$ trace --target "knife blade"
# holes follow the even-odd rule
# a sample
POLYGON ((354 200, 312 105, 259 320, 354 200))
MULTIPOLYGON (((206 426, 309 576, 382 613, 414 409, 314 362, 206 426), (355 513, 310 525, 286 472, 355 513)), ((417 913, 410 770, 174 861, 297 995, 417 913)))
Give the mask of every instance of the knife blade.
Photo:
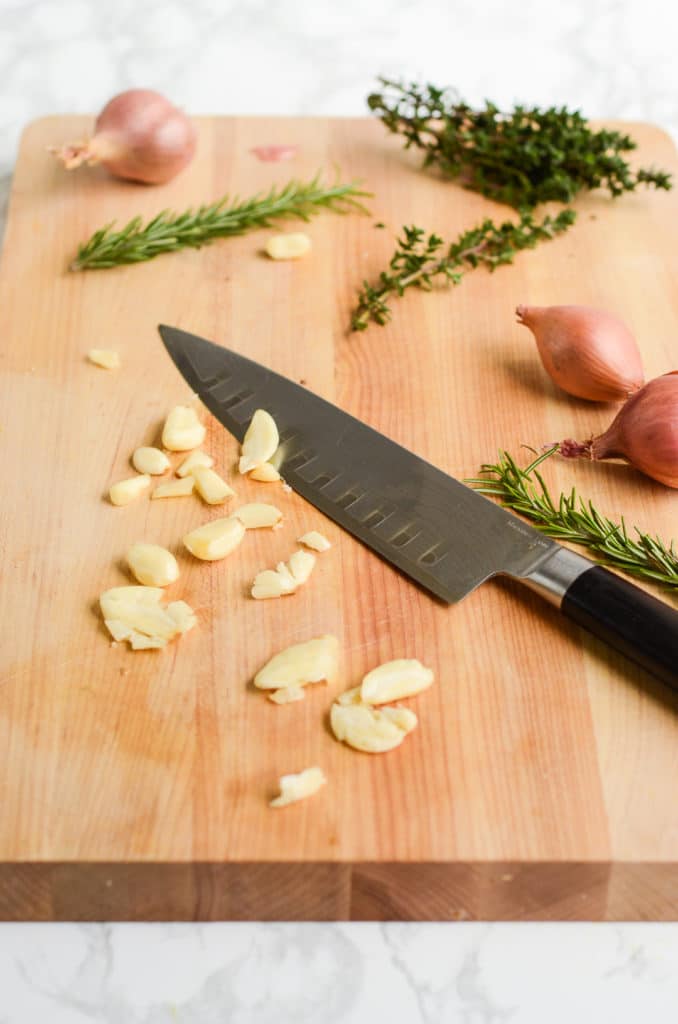
POLYGON ((449 603, 459 601, 492 576, 505 575, 523 581, 577 622, 678 690, 678 614, 661 601, 538 532, 516 516, 306 388, 237 353, 177 328, 159 325, 161 339, 182 376, 205 405, 231 434, 241 442, 255 409, 265 408, 275 419, 281 439, 276 459, 280 474, 296 492, 438 598, 449 603))

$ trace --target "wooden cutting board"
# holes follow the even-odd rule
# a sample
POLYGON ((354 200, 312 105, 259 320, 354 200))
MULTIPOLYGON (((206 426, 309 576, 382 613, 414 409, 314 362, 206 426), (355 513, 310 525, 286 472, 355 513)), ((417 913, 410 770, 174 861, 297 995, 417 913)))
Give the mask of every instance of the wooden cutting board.
MULTIPOLYGON (((155 441, 165 413, 189 393, 158 341, 156 323, 175 324, 239 350, 299 381, 460 478, 472 475, 502 447, 522 458, 520 445, 589 435, 608 424, 613 411, 558 394, 541 368, 530 333, 513 322, 515 304, 585 303, 614 310, 633 328, 642 349, 648 378, 676 367, 678 327, 678 193, 586 198, 575 229, 491 276, 479 270, 454 291, 409 295, 394 304, 393 324, 348 336, 346 329, 358 285, 384 268, 401 225, 414 222, 452 237, 487 214, 505 217, 507 211, 420 170, 417 158, 370 120, 201 119, 199 158, 176 182, 152 189, 113 181, 99 168, 67 174, 48 157, 45 147, 85 133, 90 120, 64 116, 33 122, 24 133, 13 188, 0 282, 3 327, 0 444, 3 458, 0 719, 0 917, 7 919, 678 919, 678 702, 520 585, 493 581, 453 608, 433 600, 292 493, 234 476, 235 442, 209 416, 206 446, 237 491, 237 501, 270 500, 285 512, 282 530, 254 532, 224 563, 198 563, 180 548, 183 532, 222 513, 193 497, 113 508, 104 497, 111 482, 129 475, 133 448, 155 441), (370 217, 322 214, 309 225, 313 254, 299 263, 273 263, 260 255, 265 231, 123 269, 75 274, 66 270, 79 242, 105 223, 212 200, 227 191, 247 194, 336 165, 374 190, 370 217), (130 581, 121 564, 128 546, 141 538, 176 550, 182 573, 171 594, 196 608, 200 627, 163 652, 134 652, 109 642, 96 606, 100 591, 130 581), (420 725, 399 749, 382 756, 359 754, 333 740, 327 724, 331 698, 380 662, 399 656, 417 657, 436 671, 435 687, 411 701, 420 725), (255 671, 278 649, 328 631, 339 636, 342 676, 333 686, 313 686, 303 702, 277 708, 250 685, 255 671), (333 541, 309 583, 291 598, 261 603, 246 597, 253 574, 290 554, 300 533, 319 528, 333 541), (316 797, 280 811, 267 806, 280 775, 320 764, 330 781, 316 797), (300 155, 289 163, 259 163, 250 147, 269 142, 299 143, 300 155), (89 347, 116 348, 123 361, 118 372, 100 371, 84 359, 89 347)), ((546 474, 555 491, 575 486, 608 514, 668 539, 676 534, 677 495, 623 466, 552 462, 546 474)), ((650 125, 633 124, 641 161, 677 168, 669 137, 650 125)))

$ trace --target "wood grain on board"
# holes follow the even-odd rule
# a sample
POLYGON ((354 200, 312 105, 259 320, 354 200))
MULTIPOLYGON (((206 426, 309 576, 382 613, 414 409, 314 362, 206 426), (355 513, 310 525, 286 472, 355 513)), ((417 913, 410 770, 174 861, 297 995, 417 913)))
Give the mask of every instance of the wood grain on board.
MULTIPOLYGON (((417 158, 370 120, 202 118, 196 163, 169 186, 149 188, 114 181, 98 168, 67 174, 48 158, 45 147, 84 134, 89 120, 62 116, 33 122, 25 132, 16 169, 0 277, 2 315, 0 442, 3 460, 0 715, 0 915, 3 919, 678 919, 678 705, 641 672, 566 621, 536 596, 511 581, 492 581, 454 608, 436 602, 297 497, 279 487, 235 478, 236 443, 209 416, 206 446, 242 500, 272 500, 285 512, 284 529, 253 532, 226 562, 200 564, 181 549, 180 538, 190 528, 221 513, 193 497, 113 508, 104 497, 111 482, 129 475, 133 448, 155 441, 165 413, 189 392, 163 351, 155 325, 166 322, 222 342, 305 384, 456 476, 468 478, 503 447, 514 453, 565 436, 586 437, 608 424, 614 410, 558 394, 541 368, 530 333, 513 322, 515 304, 585 303, 616 311, 639 339, 648 378, 676 367, 678 327, 678 194, 640 192, 614 202, 598 194, 580 202, 577 227, 495 273, 475 272, 457 289, 395 300, 391 325, 348 336, 346 328, 358 285, 385 266, 402 223, 417 223, 451 237, 485 216, 510 213, 419 168, 417 158), (275 263, 260 255, 267 231, 105 272, 67 272, 78 243, 105 223, 212 200, 227 191, 243 195, 335 165, 375 193, 370 216, 322 214, 307 227, 314 252, 299 263, 275 263), (163 652, 136 652, 110 644, 96 607, 100 591, 129 580, 120 563, 129 545, 142 538, 175 550, 182 575, 170 590, 198 610, 199 627, 163 652), (416 656, 436 670, 435 687, 411 701, 420 725, 398 750, 382 756, 362 755, 334 741, 327 725, 331 698, 384 659, 416 656), (276 707, 250 686, 254 673, 278 648, 326 632, 338 635, 344 655, 338 683, 311 687, 302 703, 276 707), (291 554, 298 536, 314 527, 333 541, 308 584, 291 598, 258 603, 245 596, 254 573, 291 554), (320 764, 330 781, 317 797, 280 811, 267 806, 280 774, 320 764), (273 142, 300 144, 296 160, 275 165, 257 162, 250 147, 273 142), (100 371, 84 359, 89 347, 116 348, 123 362, 118 372, 100 371)), ((675 533, 678 496, 624 466, 554 463, 545 474, 555 490, 576 487, 608 514, 669 539, 675 533)), ((677 167, 671 140, 653 126, 633 124, 642 162, 677 167)))

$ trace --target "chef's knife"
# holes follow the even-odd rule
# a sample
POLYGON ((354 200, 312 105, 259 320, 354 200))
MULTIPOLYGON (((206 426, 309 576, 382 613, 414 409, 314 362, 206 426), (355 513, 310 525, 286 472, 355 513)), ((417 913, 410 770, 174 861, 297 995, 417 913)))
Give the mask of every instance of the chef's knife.
POLYGON ((264 408, 274 417, 280 433, 279 472, 297 493, 439 598, 449 603, 457 602, 490 577, 503 574, 520 580, 561 609, 564 614, 678 691, 678 613, 632 584, 550 539, 504 509, 300 385, 232 351, 181 330, 163 325, 159 329, 163 342, 184 379, 226 429, 241 441, 255 409, 264 408))

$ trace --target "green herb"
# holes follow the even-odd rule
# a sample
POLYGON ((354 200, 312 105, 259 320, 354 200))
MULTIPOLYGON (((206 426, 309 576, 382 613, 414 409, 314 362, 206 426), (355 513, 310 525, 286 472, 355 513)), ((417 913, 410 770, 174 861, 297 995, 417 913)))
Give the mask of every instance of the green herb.
POLYGON ((460 283, 465 272, 482 265, 492 271, 502 264, 511 263, 516 253, 563 232, 575 221, 575 212, 566 208, 554 218, 547 216, 541 221, 535 221, 531 213, 524 211, 518 223, 506 221, 497 226, 491 219, 487 219, 448 245, 436 234, 427 235, 423 229, 415 226, 405 227, 387 271, 382 272, 376 285, 372 285, 365 281, 358 297, 358 304, 352 315, 351 326, 353 330, 364 330, 371 321, 383 325, 390 319, 391 311, 387 300, 394 295, 402 296, 407 288, 415 286, 427 290, 431 289, 436 279, 455 285, 460 283))
POLYGON ((271 226, 274 221, 290 218, 308 219, 325 208, 340 213, 356 210, 366 212, 359 200, 371 195, 359 189, 358 182, 323 184, 317 174, 309 183, 291 181, 281 188, 274 187, 247 200, 225 196, 217 202, 178 214, 164 210, 145 225, 140 217, 133 218, 121 231, 113 231, 114 224, 110 224, 98 231, 79 248, 77 256, 70 265, 70 270, 99 269, 149 260, 160 254, 188 247, 197 248, 210 243, 217 238, 239 235, 259 228, 271 226))
POLYGON ((678 592, 678 555, 672 541, 668 544, 634 527, 635 537, 630 535, 623 519, 619 525, 598 512, 593 503, 578 496, 575 489, 554 501, 537 467, 558 450, 555 445, 537 457, 522 470, 507 452, 501 450, 497 464, 485 464, 480 468, 484 476, 466 481, 482 493, 498 497, 503 505, 531 520, 540 531, 560 541, 566 541, 589 548, 598 561, 632 576, 650 581, 678 592))
POLYGON ((642 168, 633 172, 624 156, 637 147, 630 135, 607 129, 593 130, 581 113, 562 107, 541 108, 517 106, 505 114, 490 101, 476 111, 458 98, 451 90, 405 83, 381 78, 383 89, 368 96, 368 105, 390 131, 404 136, 406 146, 423 149, 425 166, 436 165, 445 175, 460 179, 466 187, 518 209, 529 208, 546 201, 571 202, 581 190, 605 188, 614 196, 633 191, 640 185, 650 185, 660 189, 671 189, 670 173, 652 168, 642 168))

